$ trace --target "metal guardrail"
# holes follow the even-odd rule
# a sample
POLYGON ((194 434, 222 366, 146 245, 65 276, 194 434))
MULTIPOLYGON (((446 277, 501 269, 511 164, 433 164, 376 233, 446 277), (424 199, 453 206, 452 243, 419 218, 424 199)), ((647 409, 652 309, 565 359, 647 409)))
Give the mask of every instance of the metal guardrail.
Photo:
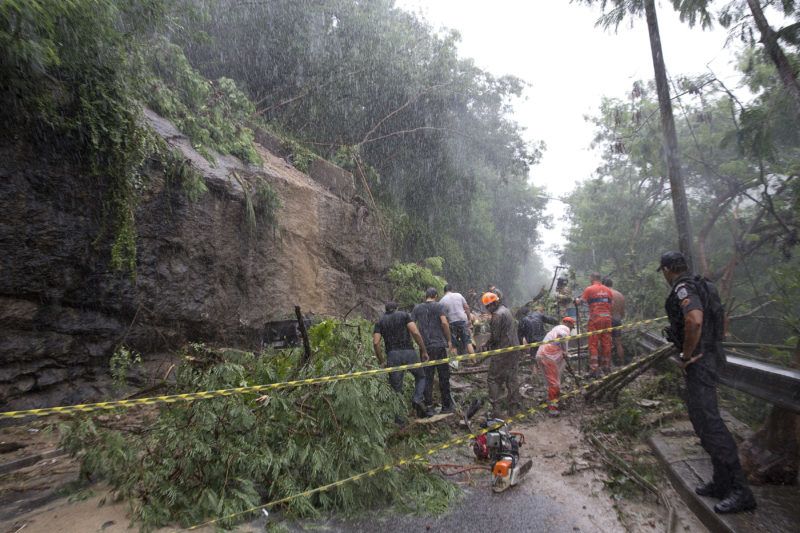
MULTIPOLYGON (((720 375, 720 383, 731 388, 800 414, 800 371, 798 370, 743 357, 727 354, 727 364, 720 375)), ((662 337, 653 333, 642 331, 638 343, 644 348, 651 351, 666 343, 662 337)))

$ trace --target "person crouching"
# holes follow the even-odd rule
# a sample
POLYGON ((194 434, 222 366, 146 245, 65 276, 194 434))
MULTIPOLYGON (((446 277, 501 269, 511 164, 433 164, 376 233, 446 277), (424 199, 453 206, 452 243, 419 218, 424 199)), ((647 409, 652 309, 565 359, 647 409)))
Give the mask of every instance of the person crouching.
POLYGON ((548 413, 552 416, 559 416, 558 401, 560 393, 560 377, 566 363, 565 359, 568 355, 567 341, 559 341, 559 339, 570 336, 571 330, 575 324, 575 320, 571 317, 564 317, 561 324, 554 327, 546 334, 543 340, 546 344, 541 345, 538 349, 536 355, 537 365, 547 380, 548 402, 548 413))

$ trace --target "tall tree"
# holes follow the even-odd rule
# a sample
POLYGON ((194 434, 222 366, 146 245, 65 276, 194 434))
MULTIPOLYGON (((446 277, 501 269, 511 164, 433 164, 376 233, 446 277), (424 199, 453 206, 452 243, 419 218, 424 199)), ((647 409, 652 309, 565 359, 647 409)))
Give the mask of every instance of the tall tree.
POLYGON ((692 242, 693 236, 689 214, 684 183, 681 174, 680 161, 668 79, 663 54, 654 0, 644 0, 644 4, 655 75, 664 142, 664 157, 666 161, 667 174, 669 178, 673 209, 678 232, 679 248, 686 258, 690 271, 694 270, 694 255, 692 249, 692 242))
MULTIPOLYGON (((760 40, 764 46, 767 54, 774 64, 787 91, 794 102, 797 115, 800 119, 800 82, 798 82, 796 68, 791 65, 779 42, 779 34, 771 27, 766 18, 760 0, 747 0, 747 4, 752 14, 755 24, 759 31, 761 36, 760 40)), ((788 0, 783 2, 786 7, 787 11, 795 5, 794 0, 788 0)), ((800 27, 800 22, 795 24, 791 31, 796 36, 800 27)))
MULTIPOLYGON (((777 30, 773 29, 769 23, 764 12, 764 7, 776 5, 773 0, 736 0, 725 4, 719 15, 719 22, 725 27, 733 28, 739 31, 743 39, 754 46, 753 25, 758 33, 765 53, 775 67, 783 85, 794 105, 795 116, 800 119, 800 83, 798 79, 798 67, 792 63, 780 42, 795 48, 800 45, 800 4, 795 0, 781 0, 779 8, 784 16, 795 21, 777 30)), ((680 12, 681 18, 693 26, 699 21, 703 27, 710 27, 712 18, 709 9, 714 0, 672 0, 674 7, 680 12)))
POLYGON ((639 16, 644 12, 647 23, 657 89, 662 127, 663 143, 663 156, 666 162, 666 172, 669 180, 678 239, 679 248, 685 257, 691 271, 694 267, 691 222, 681 170, 679 154, 669 86, 663 54, 654 0, 578 0, 588 4, 600 4, 604 12, 603 16, 598 20, 598 24, 607 27, 613 26, 618 27, 626 15, 639 16), (605 12, 610 5, 610 10, 605 12))
MULTIPOLYGON (((752 258, 767 254, 782 262, 791 257, 798 242, 800 173, 800 137, 791 114, 785 113, 792 105, 785 97, 774 69, 758 54, 747 52, 741 64, 749 70, 744 79, 759 98, 746 106, 738 102, 724 84, 709 76, 698 79, 678 78, 677 83, 678 136, 685 161, 683 169, 690 198, 694 224, 697 228, 698 271, 719 282, 730 304, 737 293, 737 271, 750 268, 752 258)), ((587 183, 569 198, 574 226, 570 232, 569 263, 582 268, 612 270, 635 281, 638 269, 647 268, 647 259, 654 255, 652 227, 666 224, 663 160, 659 159, 658 132, 653 119, 658 111, 653 87, 636 83, 629 100, 605 99, 594 122, 598 129, 595 144, 603 149, 604 164, 597 171, 600 178, 587 183), (592 218, 592 205, 598 212, 611 208, 619 216, 592 218)), ((759 287, 746 298, 758 298, 759 287)), ((663 229, 655 238, 663 240, 663 229)))

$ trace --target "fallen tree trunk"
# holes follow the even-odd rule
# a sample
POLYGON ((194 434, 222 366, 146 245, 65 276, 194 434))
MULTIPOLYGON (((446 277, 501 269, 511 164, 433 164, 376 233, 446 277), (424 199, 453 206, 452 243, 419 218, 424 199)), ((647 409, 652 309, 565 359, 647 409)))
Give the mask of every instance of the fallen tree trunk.
POLYGON ((748 475, 750 481, 755 484, 780 484, 793 485, 798 482, 798 468, 800 461, 800 415, 774 405, 762 427, 741 445, 740 452, 743 467, 748 475))
POLYGON ((484 373, 488 371, 488 366, 481 366, 456 370, 451 370, 450 373, 452 375, 462 375, 471 374, 484 373))
MULTIPOLYGON (((748 475, 750 481, 755 484, 785 484, 792 485, 797 484, 800 470, 800 415, 779 406, 773 406, 762 427, 740 446, 740 454, 743 468, 748 475)), ((800 366, 800 340, 795 350, 795 362, 800 366)))
POLYGON ((618 380, 606 387, 598 394, 597 399, 609 398, 614 401, 622 389, 627 386, 649 369, 659 362, 676 353, 674 349, 670 350, 670 345, 665 352, 653 356, 653 358, 634 369, 632 372, 628 373, 618 380))
POLYGON ((601 398, 610 392, 621 390, 622 387, 626 386, 656 363, 669 357, 675 353, 675 348, 671 345, 664 345, 647 356, 634 365, 607 381, 601 382, 590 387, 585 396, 585 401, 593 401, 601 398))

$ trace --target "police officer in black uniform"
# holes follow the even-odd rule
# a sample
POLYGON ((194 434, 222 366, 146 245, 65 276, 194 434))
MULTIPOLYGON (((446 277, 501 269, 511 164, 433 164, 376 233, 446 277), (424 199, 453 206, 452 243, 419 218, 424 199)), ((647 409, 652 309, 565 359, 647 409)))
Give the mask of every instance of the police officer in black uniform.
POLYGON ((670 324, 666 334, 680 351, 681 366, 684 370, 688 395, 687 404, 689 417, 702 446, 711 457, 713 468, 713 480, 695 488, 696 494, 721 499, 713 508, 718 513, 733 513, 755 509, 756 502, 740 464, 737 446, 720 415, 717 400, 718 373, 726 360, 721 344, 723 333, 723 310, 716 288, 704 278, 689 274, 684 256, 680 252, 665 252, 661 257, 659 269, 672 288, 665 304, 670 324))

